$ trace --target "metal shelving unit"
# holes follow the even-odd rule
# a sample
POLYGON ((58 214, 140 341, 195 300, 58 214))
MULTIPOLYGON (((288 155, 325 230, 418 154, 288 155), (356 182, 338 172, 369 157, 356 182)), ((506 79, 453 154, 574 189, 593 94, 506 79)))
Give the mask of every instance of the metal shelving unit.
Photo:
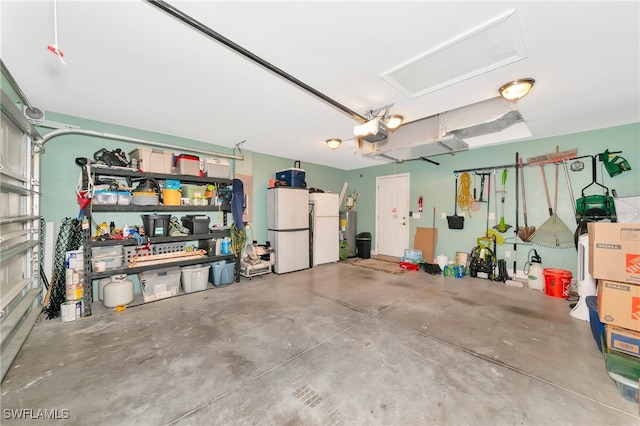
MULTIPOLYGON (((180 260, 158 264, 133 267, 125 266, 98 272, 93 271, 91 259, 91 248, 118 245, 131 247, 137 245, 136 239, 108 240, 92 240, 92 230, 90 225, 83 231, 84 243, 84 276, 83 280, 84 294, 84 309, 83 316, 90 316, 92 312, 91 306, 93 302, 93 280, 114 275, 125 274, 135 274, 146 271, 171 267, 194 265, 235 258, 237 266, 238 260, 234 254, 209 256, 194 259, 180 260)), ((133 205, 95 205, 89 204, 85 209, 84 214, 91 224, 94 213, 175 212, 191 212, 210 213, 223 212, 223 228, 213 229, 210 233, 173 236, 161 236, 149 237, 150 244, 158 244, 187 241, 195 241, 230 236, 230 229, 227 225, 227 213, 231 212, 230 208, 225 209, 211 206, 176 206, 154 205, 147 206, 133 205)), ((190 184, 214 184, 219 187, 229 187, 233 182, 229 179, 212 178, 184 175, 177 175, 143 172, 121 167, 106 167, 91 165, 92 179, 96 176, 105 176, 121 178, 150 178, 160 181, 171 179, 190 184)), ((236 266, 236 281, 238 277, 238 270, 236 266)))

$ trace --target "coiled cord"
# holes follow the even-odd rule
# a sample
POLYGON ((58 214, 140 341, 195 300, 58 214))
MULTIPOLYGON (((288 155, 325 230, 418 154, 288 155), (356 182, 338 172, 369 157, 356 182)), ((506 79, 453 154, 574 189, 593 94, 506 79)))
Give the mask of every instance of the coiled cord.
POLYGON ((456 200, 461 210, 466 211, 469 217, 472 217, 470 209, 473 202, 473 198, 470 190, 471 182, 471 177, 469 173, 466 172, 461 175, 460 180, 460 186, 458 192, 456 196, 456 200))

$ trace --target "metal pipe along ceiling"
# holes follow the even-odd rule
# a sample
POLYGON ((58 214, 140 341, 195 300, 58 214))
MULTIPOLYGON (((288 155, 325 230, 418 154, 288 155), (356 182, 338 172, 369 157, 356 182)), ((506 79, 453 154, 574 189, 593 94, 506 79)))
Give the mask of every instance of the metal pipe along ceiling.
POLYGON ((150 146, 173 149, 179 150, 185 152, 190 152, 237 160, 244 160, 244 156, 210 151, 200 149, 168 144, 147 140, 100 132, 88 130, 76 129, 59 129, 48 133, 39 141, 38 141, 43 149, 46 142, 57 137, 74 134, 89 136, 100 138, 140 144, 150 146))
POLYGON ((252 61, 281 77, 343 112, 360 122, 364 123, 368 121, 365 117, 338 102, 306 84, 232 41, 218 33, 171 5, 164 1, 158 0, 147 0, 147 2, 174 17, 198 31, 223 45, 228 47, 252 61))

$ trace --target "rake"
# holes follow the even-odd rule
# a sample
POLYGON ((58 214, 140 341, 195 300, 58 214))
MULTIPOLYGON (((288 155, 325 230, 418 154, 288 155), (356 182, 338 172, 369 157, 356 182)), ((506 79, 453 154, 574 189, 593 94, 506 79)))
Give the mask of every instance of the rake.
MULTIPOLYGON (((549 248, 575 248, 574 234, 558 216, 554 213, 554 209, 552 209, 550 199, 546 176, 544 169, 544 165, 540 163, 540 168, 542 176, 550 217, 535 231, 531 237, 531 242, 549 248)), ((556 169, 554 207, 557 211, 558 183, 558 174, 556 169)))

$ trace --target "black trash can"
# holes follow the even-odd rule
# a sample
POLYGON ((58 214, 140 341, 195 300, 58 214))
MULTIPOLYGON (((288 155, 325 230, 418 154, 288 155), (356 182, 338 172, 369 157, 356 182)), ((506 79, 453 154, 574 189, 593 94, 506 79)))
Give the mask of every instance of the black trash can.
POLYGON ((371 250, 371 233, 367 232, 363 232, 356 235, 356 255, 361 258, 365 259, 370 258, 371 250))

